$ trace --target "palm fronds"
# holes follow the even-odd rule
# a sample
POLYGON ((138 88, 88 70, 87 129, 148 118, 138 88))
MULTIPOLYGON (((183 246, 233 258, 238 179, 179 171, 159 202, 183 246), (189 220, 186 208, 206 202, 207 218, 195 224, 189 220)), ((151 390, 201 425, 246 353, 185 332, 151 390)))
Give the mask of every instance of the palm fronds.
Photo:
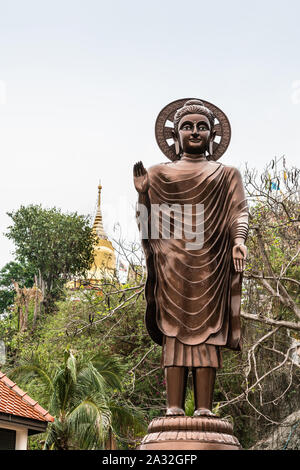
POLYGON ((48 426, 44 449, 103 449, 113 434, 119 437, 130 429, 140 431, 145 429, 145 424, 142 415, 131 406, 125 403, 119 404, 116 400, 112 400, 112 396, 121 389, 122 368, 115 358, 106 356, 100 353, 87 359, 82 357, 76 358, 72 352, 67 350, 64 355, 64 361, 61 367, 44 367, 37 355, 31 359, 30 363, 26 361, 14 370, 14 376, 21 380, 26 384, 39 383, 48 398, 47 405, 50 413, 55 417, 55 421, 48 426))

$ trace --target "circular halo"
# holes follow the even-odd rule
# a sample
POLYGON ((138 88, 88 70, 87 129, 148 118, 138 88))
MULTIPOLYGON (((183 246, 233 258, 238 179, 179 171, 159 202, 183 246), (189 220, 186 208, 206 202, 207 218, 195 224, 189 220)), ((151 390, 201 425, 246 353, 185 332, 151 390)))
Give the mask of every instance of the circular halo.
MULTIPOLYGON (((173 122, 175 114, 188 100, 197 99, 195 98, 187 98, 174 101, 170 103, 161 110, 156 120, 155 127, 155 136, 159 147, 166 156, 172 161, 178 160, 178 155, 176 154, 174 141, 172 132, 174 128, 173 122)), ((213 155, 209 155, 209 159, 216 161, 224 154, 230 142, 231 134, 231 128, 229 120, 223 111, 216 106, 202 99, 203 105, 213 112, 215 119, 214 130, 216 134, 213 144, 213 155)))

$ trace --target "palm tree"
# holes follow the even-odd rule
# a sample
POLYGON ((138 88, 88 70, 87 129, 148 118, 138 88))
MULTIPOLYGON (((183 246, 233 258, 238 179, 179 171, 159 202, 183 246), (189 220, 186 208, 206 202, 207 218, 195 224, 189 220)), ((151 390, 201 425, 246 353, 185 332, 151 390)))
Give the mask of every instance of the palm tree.
POLYGON ((122 437, 123 431, 131 427, 139 431, 144 430, 144 417, 131 406, 125 403, 118 405, 117 394, 121 389, 122 368, 113 357, 107 357, 100 353, 87 360, 77 360, 71 351, 65 351, 63 367, 44 368, 36 355, 30 362, 25 363, 13 370, 13 378, 17 377, 27 383, 39 384, 41 393, 48 405, 49 412, 55 417, 55 421, 48 426, 44 448, 61 450, 78 449, 99 449, 114 447, 116 436, 122 437))

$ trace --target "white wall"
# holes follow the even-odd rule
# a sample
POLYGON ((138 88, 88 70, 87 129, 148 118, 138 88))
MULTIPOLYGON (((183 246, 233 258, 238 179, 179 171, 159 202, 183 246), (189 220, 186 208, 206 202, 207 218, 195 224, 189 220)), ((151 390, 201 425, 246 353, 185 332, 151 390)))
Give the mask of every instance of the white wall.
POLYGON ((0 427, 4 429, 16 430, 16 443, 15 450, 27 450, 28 429, 29 428, 19 426, 17 425, 4 423, 0 421, 0 427))

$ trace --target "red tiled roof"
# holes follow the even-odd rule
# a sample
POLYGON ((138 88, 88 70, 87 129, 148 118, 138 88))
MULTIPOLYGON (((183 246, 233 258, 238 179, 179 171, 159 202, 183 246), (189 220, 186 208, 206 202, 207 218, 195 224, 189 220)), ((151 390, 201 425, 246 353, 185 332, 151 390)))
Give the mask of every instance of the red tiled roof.
POLYGON ((25 392, 22 390, 3 373, 0 370, 0 412, 35 420, 50 422, 54 422, 54 418, 25 392))

